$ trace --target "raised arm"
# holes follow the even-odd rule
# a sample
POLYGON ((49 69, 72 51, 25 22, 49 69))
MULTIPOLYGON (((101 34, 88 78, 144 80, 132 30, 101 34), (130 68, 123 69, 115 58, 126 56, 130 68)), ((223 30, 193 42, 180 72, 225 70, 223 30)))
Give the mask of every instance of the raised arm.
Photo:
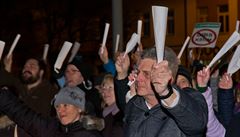
POLYGON ((234 100, 233 86, 233 82, 231 76, 229 74, 225 73, 220 79, 218 85, 219 86, 218 93, 218 110, 219 118, 220 122, 225 126, 223 127, 227 127, 229 123, 233 116, 234 100))
POLYGON ((19 126, 23 128, 26 131, 35 137, 44 137, 47 135, 49 136, 53 136, 55 130, 57 130, 56 127, 57 129, 56 121, 52 119, 53 120, 48 120, 44 118, 35 112, 33 111, 25 105, 16 97, 15 97, 7 87, 4 87, 0 89, 0 111, 4 113, 6 115, 12 120, 19 126))
POLYGON ((123 54, 122 52, 116 59, 115 65, 116 67, 117 73, 114 82, 115 91, 116 97, 116 101, 118 105, 119 108, 124 112, 125 107, 126 103, 126 95, 129 90, 129 88, 127 84, 128 82, 128 73, 130 64, 130 60, 128 54, 124 59, 123 54))
MULTIPOLYGON (((206 125, 207 125, 208 114, 207 105, 205 100, 201 93, 194 91, 194 89, 190 88, 184 88, 183 90, 179 89, 173 85, 172 86, 173 94, 169 96, 169 98, 161 100, 161 102, 162 106, 166 108, 166 110, 175 118, 173 118, 176 122, 180 129, 186 134, 195 136, 201 133, 202 134, 204 133, 206 125)), ((167 96, 165 95, 169 93, 169 88, 166 86, 170 83, 169 82, 173 81, 172 73, 173 72, 169 71, 168 65, 168 62, 162 61, 153 68, 159 70, 153 70, 157 72, 152 72, 152 80, 151 80, 154 84, 154 86, 157 92, 160 96, 167 96)))
POLYGON ((103 62, 103 66, 106 72, 111 73, 114 77, 116 73, 116 71, 115 65, 113 61, 114 60, 109 59, 108 52, 107 48, 104 46, 104 47, 100 47, 100 48, 98 53, 101 60, 103 62), (103 52, 102 53, 102 48, 103 48, 103 52))
POLYGON ((218 120, 213 110, 213 101, 211 88, 207 86, 207 84, 210 78, 210 70, 205 68, 204 69, 198 72, 197 75, 197 86, 199 90, 203 95, 207 103, 208 107, 208 116, 207 131, 206 135, 209 137, 224 137, 225 133, 225 129, 221 123, 218 120))

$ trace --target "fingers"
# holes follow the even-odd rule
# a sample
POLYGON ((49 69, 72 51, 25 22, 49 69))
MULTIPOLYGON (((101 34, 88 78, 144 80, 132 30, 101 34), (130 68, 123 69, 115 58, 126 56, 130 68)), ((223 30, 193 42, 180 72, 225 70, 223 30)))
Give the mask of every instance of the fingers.
POLYGON ((167 61, 163 61, 159 63, 155 63, 152 68, 151 75, 151 81, 155 87, 157 86, 158 88, 156 89, 165 89, 167 86, 172 77, 172 73, 168 66, 168 62, 167 61))
POLYGON ((228 82, 232 81, 230 74, 225 73, 220 79, 220 81, 228 82))

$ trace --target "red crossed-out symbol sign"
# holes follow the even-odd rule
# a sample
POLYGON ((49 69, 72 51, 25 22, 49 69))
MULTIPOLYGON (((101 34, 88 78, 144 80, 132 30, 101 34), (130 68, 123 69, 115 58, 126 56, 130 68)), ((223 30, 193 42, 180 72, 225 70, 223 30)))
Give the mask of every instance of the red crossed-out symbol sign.
POLYGON ((209 45, 215 42, 215 41, 217 37, 216 33, 213 30, 209 29, 203 29, 196 31, 193 35, 191 41, 192 39, 192 43, 199 46, 204 46, 209 45))

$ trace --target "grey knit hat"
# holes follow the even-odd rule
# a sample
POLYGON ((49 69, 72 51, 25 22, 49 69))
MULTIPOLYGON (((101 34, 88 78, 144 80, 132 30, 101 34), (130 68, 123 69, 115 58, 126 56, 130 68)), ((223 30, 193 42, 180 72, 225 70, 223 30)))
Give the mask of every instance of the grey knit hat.
POLYGON ((81 110, 85 110, 85 95, 84 90, 83 92, 80 88, 76 87, 65 87, 61 89, 55 96, 54 107, 58 106, 60 104, 70 104, 75 106, 81 109, 81 110))

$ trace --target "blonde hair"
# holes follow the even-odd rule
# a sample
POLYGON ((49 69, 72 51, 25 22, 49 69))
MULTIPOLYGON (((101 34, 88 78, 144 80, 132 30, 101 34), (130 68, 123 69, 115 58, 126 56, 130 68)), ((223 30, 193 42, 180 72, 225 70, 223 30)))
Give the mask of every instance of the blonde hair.
POLYGON ((114 78, 112 74, 106 74, 103 78, 102 83, 101 81, 101 86, 102 86, 108 81, 114 81, 114 78))

